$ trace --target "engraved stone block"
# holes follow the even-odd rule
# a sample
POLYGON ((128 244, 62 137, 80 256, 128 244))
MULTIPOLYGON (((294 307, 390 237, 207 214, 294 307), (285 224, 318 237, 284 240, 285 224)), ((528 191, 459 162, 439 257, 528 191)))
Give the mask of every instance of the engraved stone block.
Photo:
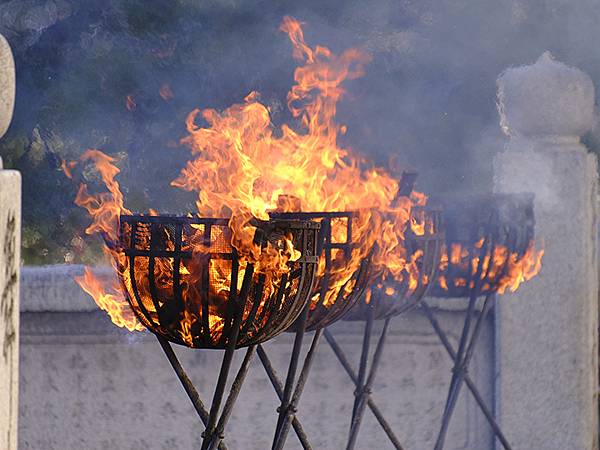
POLYGON ((18 385, 19 329, 19 275, 20 253, 20 203, 21 181, 19 172, 2 170, 0 165, 0 406, 0 449, 17 450, 18 385))

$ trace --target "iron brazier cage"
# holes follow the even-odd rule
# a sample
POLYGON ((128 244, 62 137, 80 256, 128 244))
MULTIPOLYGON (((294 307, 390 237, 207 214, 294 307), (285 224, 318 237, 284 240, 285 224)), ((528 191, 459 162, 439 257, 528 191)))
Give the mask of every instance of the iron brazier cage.
POLYGON ((510 445, 496 421, 493 413, 486 404, 468 373, 468 368, 485 321, 494 305, 496 292, 502 293, 507 287, 511 269, 532 250, 535 225, 532 194, 496 194, 443 198, 439 200, 444 209, 445 246, 436 283, 432 286, 431 295, 444 298, 468 298, 468 305, 457 351, 453 347, 447 335, 438 322, 433 311, 424 301, 421 305, 422 312, 426 315, 454 363, 449 390, 434 450, 442 450, 450 422, 463 384, 467 385, 503 448, 510 450, 510 445), (476 305, 478 297, 485 297, 481 310, 477 311, 476 305))
MULTIPOLYGON (((362 212, 299 212, 271 213, 272 218, 291 220, 314 220, 321 224, 317 253, 321 256, 320 266, 309 304, 293 326, 288 330, 296 333, 286 377, 285 386, 281 383, 263 347, 258 346, 258 355, 281 402, 278 411, 278 418, 272 448, 276 450, 283 448, 291 424, 294 429, 304 449, 311 449, 310 444, 302 426, 295 415, 297 405, 303 392, 320 339, 323 328, 341 318, 358 300, 365 289, 368 278, 370 260, 368 251, 359 261, 352 262, 353 252, 359 244, 355 240, 358 234, 354 226, 360 214, 372 214, 368 211, 362 212), (309 350, 306 355, 297 381, 296 377, 304 334, 308 331, 315 331, 309 350), (335 278, 343 273, 341 280, 335 278)), ((363 220, 371 216, 362 216, 363 220)))
POLYGON ((346 449, 354 449, 365 410, 368 405, 395 449, 403 450, 402 445, 371 396, 372 388, 381 358, 391 319, 396 316, 414 307, 423 299, 436 276, 443 237, 441 222, 441 210, 427 207, 412 207, 410 224, 415 218, 423 222, 422 232, 416 233, 409 225, 405 232, 405 244, 406 254, 410 256, 415 255, 415 263, 416 275, 405 272, 400 282, 389 279, 381 280, 382 272, 375 272, 370 283, 371 289, 370 297, 365 296, 342 320, 365 321, 365 326, 358 375, 354 370, 346 355, 330 331, 326 329, 324 333, 326 339, 355 386, 353 407, 349 434, 346 449), (368 370, 369 353, 374 321, 383 318, 384 324, 368 370))
POLYGON ((260 248, 286 254, 287 270, 274 273, 272 266, 263 269, 243 260, 231 243, 232 236, 227 219, 188 217, 135 215, 121 216, 118 248, 109 242, 116 256, 119 274, 125 295, 137 317, 157 338, 206 428, 203 434, 202 450, 225 449, 224 430, 245 377, 256 346, 282 332, 293 323, 304 309, 309 299, 318 262, 317 250, 320 224, 310 221, 286 220, 252 221, 256 228, 253 244, 260 248), (185 372, 169 342, 174 342, 191 348, 224 349, 223 360, 209 412, 204 406, 198 393, 185 372), (222 410, 221 406, 235 348, 249 347, 233 382, 222 410))

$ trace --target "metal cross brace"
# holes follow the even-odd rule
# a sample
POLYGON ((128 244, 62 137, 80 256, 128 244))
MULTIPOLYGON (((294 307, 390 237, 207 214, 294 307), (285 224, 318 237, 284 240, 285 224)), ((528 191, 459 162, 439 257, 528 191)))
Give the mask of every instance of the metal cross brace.
POLYGON ((308 437, 296 415, 298 402, 306 382, 310 370, 310 366, 320 338, 321 330, 316 330, 309 352, 306 357, 297 383, 290 400, 287 404, 284 401, 284 394, 285 390, 263 347, 259 345, 257 353, 277 394, 279 399, 282 403, 278 409, 279 414, 284 413, 284 422, 276 430, 273 444, 274 448, 283 448, 289 429, 289 425, 291 424, 304 450, 313 450, 308 437))
MULTIPOLYGON (((183 368, 169 342, 161 336, 156 336, 167 358, 171 364, 181 383, 206 429, 202 434, 203 440, 202 449, 208 449, 213 450, 217 448, 220 450, 228 450, 224 442, 224 429, 230 417, 233 407, 245 378, 248 371, 249 365, 254 355, 255 346, 248 347, 243 361, 231 386, 230 391, 220 416, 217 417, 224 394, 224 389, 219 388, 215 393, 211 406, 210 414, 206 409, 196 389, 183 368)), ((225 383, 229 369, 226 365, 226 359, 224 356, 224 360, 220 374, 219 379, 224 378, 225 383)))
POLYGON ((247 373, 251 361, 254 355, 255 346, 249 346, 243 361, 232 384, 221 413, 221 404, 224 397, 227 381, 239 334, 243 311, 248 297, 248 282, 253 272, 253 265, 248 265, 243 286, 237 301, 241 303, 233 320, 231 333, 228 338, 210 410, 207 412, 195 388, 179 362, 169 342, 163 336, 155 334, 161 346, 201 419, 205 426, 205 430, 202 434, 202 441, 201 450, 226 450, 222 441, 224 438, 224 429, 229 419, 247 373))
POLYGON ((471 295, 459 344, 459 348, 456 352, 450 342, 447 335, 441 327, 432 310, 425 301, 420 304, 420 309, 428 319, 447 352, 454 362, 453 373, 447 399, 442 418, 442 422, 434 450, 442 450, 444 445, 446 435, 463 383, 466 384, 491 427, 495 435, 505 450, 511 450, 510 445, 505 437, 496 420, 468 373, 468 367, 473 356, 476 344, 481 333, 482 326, 495 303, 495 295, 491 294, 485 297, 484 304, 475 324, 474 331, 470 333, 471 323, 476 313, 475 309, 476 297, 471 295))
POLYGON ((366 319, 358 377, 352 368, 345 354, 329 330, 324 329, 324 335, 335 354, 355 386, 355 398, 349 435, 346 450, 353 450, 355 446, 366 405, 370 409, 396 450, 404 450, 389 424, 371 397, 373 383, 374 383, 377 369, 380 363, 391 317, 385 319, 384 325, 376 347, 367 376, 367 369, 370 346, 370 340, 373 330, 374 317, 371 311, 366 319))
POLYGON ((258 346, 257 352, 262 363, 281 403, 278 409, 278 418, 271 450, 281 450, 284 446, 291 424, 304 450, 313 450, 307 436, 299 420, 296 415, 298 403, 305 387, 320 340, 321 330, 316 330, 308 352, 305 357, 297 382, 296 378, 303 338, 306 330, 306 323, 310 306, 307 304, 296 324, 296 330, 292 352, 286 378, 285 385, 283 385, 265 351, 262 345, 258 346))

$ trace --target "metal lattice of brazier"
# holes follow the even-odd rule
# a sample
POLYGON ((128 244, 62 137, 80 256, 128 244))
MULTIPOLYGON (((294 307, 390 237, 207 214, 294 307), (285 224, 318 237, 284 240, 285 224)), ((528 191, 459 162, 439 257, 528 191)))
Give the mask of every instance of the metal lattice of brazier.
POLYGON ((257 345, 281 333, 292 324, 305 309, 311 290, 318 263, 317 249, 320 224, 311 221, 293 220, 255 221, 256 230, 253 243, 261 248, 267 247, 285 253, 291 245, 300 257, 290 258, 284 273, 272 273, 244 260, 231 244, 231 233, 227 219, 136 215, 121 217, 118 248, 114 248, 121 282, 125 295, 137 317, 157 338, 206 428, 203 434, 202 450, 225 449, 223 433, 257 345), (196 390, 178 360, 170 342, 198 349, 225 349, 223 359, 210 409, 206 410, 196 390), (246 354, 221 410, 234 350, 247 346, 246 354))

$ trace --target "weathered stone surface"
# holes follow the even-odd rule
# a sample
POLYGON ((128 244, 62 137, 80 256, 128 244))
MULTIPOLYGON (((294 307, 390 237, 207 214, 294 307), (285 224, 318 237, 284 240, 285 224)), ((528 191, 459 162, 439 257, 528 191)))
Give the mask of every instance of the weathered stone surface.
MULTIPOLYGON (((21 337, 21 396, 19 449, 145 449, 199 448, 200 435, 203 429, 177 379, 155 339, 147 333, 129 333, 112 326, 104 312, 22 312, 21 337)), ((451 361, 425 318, 415 312, 394 320, 375 386, 373 396, 408 449, 431 449, 436 435, 450 377, 451 361)), ((316 449, 339 450, 347 436, 354 389, 327 343, 323 339, 298 413, 316 449)), ((270 447, 275 422, 276 396, 259 361, 255 358, 227 431, 229 449, 262 450, 270 447)), ((489 430, 475 403, 464 390, 450 429, 447 450, 492 448, 489 430)), ((217 351, 190 350, 177 347, 177 352, 206 403, 211 398, 222 353, 217 351)), ((492 398, 492 327, 487 326, 471 370, 471 375, 481 387, 484 396, 490 403, 492 398)), ((362 336, 362 323, 340 322, 333 327, 332 332, 357 367, 362 336)), ((361 449, 392 449, 371 413, 367 411, 357 447, 361 449)), ((292 340, 292 335, 285 334, 267 343, 265 347, 281 376, 287 366, 292 340)), ((456 344, 463 315, 459 313, 439 312, 440 320, 456 344)), ((292 430, 285 449, 300 449, 292 430)), ((24 276, 22 292, 33 294, 34 290, 26 285, 31 278, 24 276)), ((236 368, 244 353, 239 351, 235 361, 236 368)), ((63 284, 73 283, 69 276, 63 276, 63 284)))
POLYGON ((18 389, 19 327, 19 275, 20 253, 20 204, 21 182, 19 173, 14 171, 5 171, 0 169, 0 406, 0 449, 16 450, 17 446, 18 389))
POLYGON ((592 127, 594 116, 594 86, 589 76, 580 70, 566 65, 555 60, 550 53, 546 51, 534 65, 509 69, 501 75, 498 81, 498 94, 503 130, 514 135, 537 136, 581 136, 592 127))
POLYGON ((579 142, 579 136, 590 124, 588 115, 595 96, 588 79, 578 71, 553 62, 551 70, 543 63, 507 72, 499 82, 512 78, 510 85, 505 85, 504 99, 513 98, 514 102, 503 104, 508 133, 513 136, 506 151, 495 158, 495 189, 500 192, 535 192, 536 234, 546 242, 542 271, 539 276, 525 285, 515 294, 502 299, 497 321, 498 364, 497 405, 501 422, 515 450, 543 449, 548 450, 589 450, 598 448, 597 357, 598 327, 597 202, 597 160, 579 142), (522 88, 512 91, 524 77, 524 84, 531 85, 538 74, 541 85, 530 90, 522 88), (534 112, 532 104, 548 110, 534 112), (546 135, 533 138, 523 138, 542 132, 546 135), (542 84, 552 78, 561 82, 542 84), (573 116, 565 117, 576 110, 573 116))
MULTIPOLYGON (((21 312, 61 311, 68 312, 94 311, 98 309, 92 298, 83 291, 74 281, 75 277, 83 276, 84 266, 80 265, 55 265, 51 266, 32 267, 26 265, 21 272, 21 312)), ((94 269, 94 274, 100 278, 108 280, 116 276, 113 270, 108 267, 94 269)))
MULTIPOLYGON (((15 70, 13 56, 9 45, 4 37, 0 34, 0 137, 4 135, 10 123, 13 113, 15 97, 15 70)), ((0 157, 0 169, 2 169, 2 163, 0 157)))

